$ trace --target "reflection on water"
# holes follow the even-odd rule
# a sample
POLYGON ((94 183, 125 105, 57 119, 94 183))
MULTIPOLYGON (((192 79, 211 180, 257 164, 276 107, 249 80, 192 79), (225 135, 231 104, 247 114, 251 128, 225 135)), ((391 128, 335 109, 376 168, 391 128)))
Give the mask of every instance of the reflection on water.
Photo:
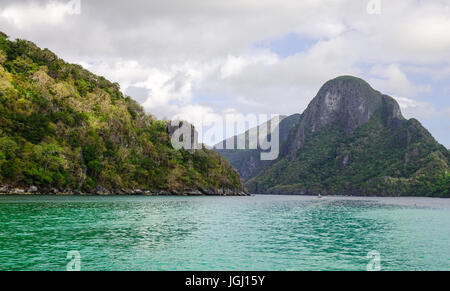
POLYGON ((368 261, 366 256, 369 251, 375 250, 381 253, 382 270, 450 270, 450 227, 450 201, 441 199, 383 198, 323 198, 292 196, 258 196, 249 197, 0 197, 0 270, 65 270, 67 251, 76 250, 82 254, 82 270, 365 270, 368 261))

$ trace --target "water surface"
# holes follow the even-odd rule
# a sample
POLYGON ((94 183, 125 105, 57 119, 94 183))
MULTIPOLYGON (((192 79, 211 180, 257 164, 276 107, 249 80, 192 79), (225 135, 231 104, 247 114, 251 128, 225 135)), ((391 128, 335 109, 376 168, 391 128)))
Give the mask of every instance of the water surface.
POLYGON ((450 199, 412 198, 363 198, 329 197, 322 199, 300 196, 273 196, 257 195, 250 197, 96 197, 6 196, 0 197, 0 270, 66 270, 68 252, 74 250, 81 254, 81 270, 366 270, 368 252, 375 251, 380 254, 382 270, 450 270, 450 199))

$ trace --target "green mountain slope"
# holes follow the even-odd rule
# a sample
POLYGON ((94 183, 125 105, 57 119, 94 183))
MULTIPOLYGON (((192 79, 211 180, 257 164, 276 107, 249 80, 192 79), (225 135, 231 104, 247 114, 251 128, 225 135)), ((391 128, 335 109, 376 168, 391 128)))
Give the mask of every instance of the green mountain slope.
MULTIPOLYGON (((229 160, 232 166, 237 169, 242 178, 246 181, 258 174, 258 173, 272 164, 272 161, 261 160, 260 157, 261 149, 248 149, 248 140, 250 136, 250 132, 265 132, 267 135, 267 130, 271 128, 271 121, 264 123, 257 127, 257 131, 253 130, 245 131, 247 132, 231 138, 229 139, 235 139, 231 142, 235 145, 234 148, 237 148, 238 140, 246 140, 246 149, 244 150, 233 149, 215 150, 219 153, 228 160, 229 160)), ((278 125, 280 145, 286 141, 290 131, 300 118, 301 114, 295 114, 290 116, 280 116, 280 120, 278 125)), ((216 148, 220 145, 225 149, 226 140, 214 146, 216 148)), ((256 141, 258 136, 252 137, 256 141)))
POLYGON ((320 90, 291 131, 283 147, 283 151, 280 158, 246 183, 250 193, 315 194, 366 195, 450 197, 450 173, 449 169, 450 155, 449 151, 437 142, 425 128, 415 119, 405 120, 395 100, 374 90, 363 80, 348 76, 344 76, 327 82, 320 90))
POLYGON ((95 75, 78 65, 68 64, 46 49, 42 50, 32 43, 24 40, 9 41, 5 34, 0 34, 0 193, 20 193, 25 192, 48 193, 91 193, 106 194, 110 193, 137 194, 143 193, 176 194, 219 194, 223 195, 244 194, 245 190, 237 172, 218 153, 206 149, 198 150, 193 153, 172 148, 166 122, 157 120, 148 114, 130 97, 122 95, 117 84, 95 75))

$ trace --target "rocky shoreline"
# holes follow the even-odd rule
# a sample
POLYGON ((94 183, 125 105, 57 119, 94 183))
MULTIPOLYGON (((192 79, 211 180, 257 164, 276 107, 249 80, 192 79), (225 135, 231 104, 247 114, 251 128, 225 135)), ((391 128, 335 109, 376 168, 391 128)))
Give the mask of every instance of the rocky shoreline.
POLYGON ((222 188, 203 188, 183 190, 153 190, 131 189, 107 189, 98 185, 94 191, 83 191, 75 189, 63 189, 43 187, 40 188, 36 186, 22 187, 15 187, 8 185, 2 185, 0 188, 0 195, 98 195, 102 196, 117 195, 132 195, 155 196, 209 196, 249 196, 250 194, 245 190, 237 190, 222 188))

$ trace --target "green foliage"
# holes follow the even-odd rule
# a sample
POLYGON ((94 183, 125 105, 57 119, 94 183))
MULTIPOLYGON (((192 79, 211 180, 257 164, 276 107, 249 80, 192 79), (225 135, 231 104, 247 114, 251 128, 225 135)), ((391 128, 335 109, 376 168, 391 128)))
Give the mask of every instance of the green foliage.
POLYGON ((6 154, 1 151, 0 152, 0 169, 1 169, 3 164, 7 161, 6 158, 6 154))
POLYGON ((55 133, 49 125, 50 121, 47 117, 33 112, 31 115, 27 116, 19 113, 14 116, 13 122, 13 130, 18 134, 20 133, 22 137, 35 144, 39 143, 44 137, 49 136, 53 136, 55 133))
POLYGON ((62 148, 57 145, 52 143, 48 144, 47 143, 43 143, 34 147, 34 151, 36 162, 44 167, 44 171, 51 170, 59 170, 62 166, 63 159, 61 157, 62 152, 63 152, 62 148))
POLYGON ((17 152, 19 148, 15 142, 11 138, 7 137, 0 137, 0 162, 1 176, 5 178, 9 178, 13 177, 15 170, 17 166, 15 162, 17 156, 17 152))
POLYGON ((247 183, 249 190, 255 192, 313 194, 322 193, 348 195, 426 196, 443 197, 449 197, 449 151, 437 143, 427 131, 415 120, 403 121, 397 128, 391 128, 385 125, 385 116, 381 110, 370 121, 352 133, 346 133, 337 125, 332 125, 325 129, 314 133, 308 131, 305 144, 297 153, 296 158, 292 160, 288 157, 283 157, 247 183))
POLYGON ((42 50, 32 43, 24 40, 9 41, 4 34, 0 34, 0 182, 15 185, 39 185, 43 187, 59 187, 63 189, 78 189, 84 191, 91 191, 100 185, 112 191, 123 189, 185 190, 200 187, 220 187, 239 190, 243 187, 238 175, 226 161, 214 152, 203 150, 193 153, 173 149, 166 131, 166 122, 155 120, 152 116, 146 115, 142 107, 129 97, 124 97, 117 83, 113 83, 100 76, 95 75, 79 66, 66 63, 49 50, 42 50))
POLYGON ((89 173, 93 178, 97 178, 100 174, 102 169, 102 165, 99 160, 92 160, 87 164, 89 173))
MULTIPOLYGON (((7 60, 7 56, 5 52, 1 49, 0 50, 0 64, 4 64, 7 60)), ((0 40, 0 44, 1 46, 1 42, 0 40)))
POLYGON ((433 186, 433 194, 440 197, 450 197, 450 172, 447 172, 441 176, 433 186))
POLYGON ((18 56, 15 60, 6 64, 6 68, 13 73, 16 73, 26 77, 28 77, 39 69, 39 65, 35 63, 28 57, 24 55, 20 56, 18 56))
POLYGON ((94 84, 90 83, 85 80, 81 79, 79 79, 75 81, 75 85, 77 89, 80 96, 87 96, 85 95, 89 92, 92 92, 95 87, 94 84))

